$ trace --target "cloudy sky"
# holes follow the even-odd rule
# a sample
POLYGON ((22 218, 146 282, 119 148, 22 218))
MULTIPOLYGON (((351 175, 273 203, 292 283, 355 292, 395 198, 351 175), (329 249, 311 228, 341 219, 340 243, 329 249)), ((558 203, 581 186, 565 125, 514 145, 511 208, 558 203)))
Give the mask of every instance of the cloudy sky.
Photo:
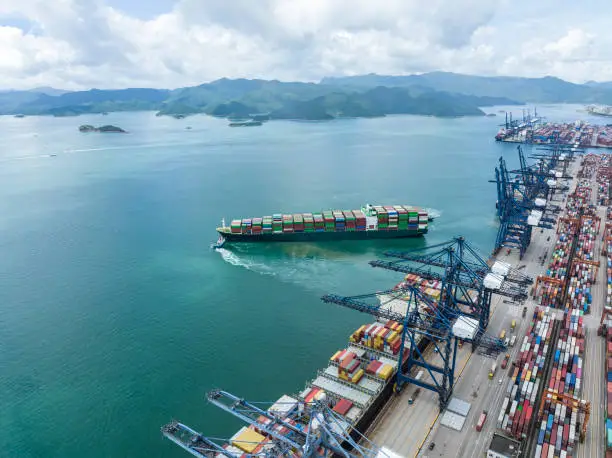
POLYGON ((50 86, 67 89, 141 87, 177 87, 199 84, 222 77, 239 77, 315 81, 324 76, 371 73, 388 74, 406 74, 440 70, 485 75, 556 76, 575 82, 612 80, 612 2, 607 0, 302 0, 0 0, 0 89, 50 86))

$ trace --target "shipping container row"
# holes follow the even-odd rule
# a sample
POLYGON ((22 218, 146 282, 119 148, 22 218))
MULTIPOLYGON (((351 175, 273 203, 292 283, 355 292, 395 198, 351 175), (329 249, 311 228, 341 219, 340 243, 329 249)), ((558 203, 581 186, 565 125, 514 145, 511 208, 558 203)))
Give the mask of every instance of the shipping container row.
POLYGON ((567 287, 563 318, 559 324, 550 365, 550 375, 546 381, 541 410, 536 425, 537 442, 534 457, 548 457, 573 456, 579 436, 584 413, 580 399, 584 383, 582 373, 585 348, 584 314, 589 312, 592 300, 591 290, 596 280, 599 255, 596 246, 600 223, 592 203, 592 178, 597 168, 598 161, 590 158, 579 173, 580 179, 574 191, 567 199, 565 229, 573 235, 573 248, 569 253, 569 267, 568 277, 562 286, 567 287))
POLYGON ((527 436, 531 422, 535 419, 536 412, 535 407, 539 389, 543 382, 545 364, 555 343, 551 341, 555 325, 554 312, 550 307, 537 307, 532 316, 530 325, 524 337, 518 354, 510 369, 510 378, 506 390, 506 395, 497 418, 497 428, 519 440, 523 439, 527 436))
POLYGON ((309 232, 345 232, 375 230, 386 230, 425 231, 428 226, 428 213, 416 207, 394 206, 396 207, 374 207, 373 216, 369 217, 361 210, 332 210, 315 213, 277 214, 256 218, 235 219, 231 221, 230 232, 245 234, 309 232))
MULTIPOLYGON (((612 302, 612 207, 608 207, 606 213, 606 221, 602 243, 603 244, 602 253, 605 257, 606 263, 606 297, 600 325, 598 331, 598 335, 603 336, 606 347, 606 358, 604 382, 606 389, 606 409, 605 438, 606 456, 612 455, 612 302)), ((608 173, 599 175, 600 193, 600 204, 610 205, 610 186, 608 173)), ((610 157, 607 157, 604 165, 607 169, 611 164, 610 157)))
POLYGON ((573 396, 579 398, 582 386, 582 369, 584 353, 584 339, 583 312, 578 309, 573 309, 565 314, 561 323, 553 354, 550 377, 548 381, 548 388, 558 393, 565 393, 573 396))

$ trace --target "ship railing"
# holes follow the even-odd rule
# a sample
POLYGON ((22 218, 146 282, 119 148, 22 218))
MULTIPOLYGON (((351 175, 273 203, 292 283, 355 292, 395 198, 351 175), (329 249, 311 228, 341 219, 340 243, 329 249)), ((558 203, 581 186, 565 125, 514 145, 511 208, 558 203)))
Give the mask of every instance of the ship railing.
POLYGON ((333 381, 371 396, 375 396, 382 391, 382 387, 385 385, 381 385, 381 389, 377 390, 371 390, 353 383, 340 379, 339 377, 333 376, 329 374, 323 370, 319 370, 317 373, 318 375, 327 379, 333 381))

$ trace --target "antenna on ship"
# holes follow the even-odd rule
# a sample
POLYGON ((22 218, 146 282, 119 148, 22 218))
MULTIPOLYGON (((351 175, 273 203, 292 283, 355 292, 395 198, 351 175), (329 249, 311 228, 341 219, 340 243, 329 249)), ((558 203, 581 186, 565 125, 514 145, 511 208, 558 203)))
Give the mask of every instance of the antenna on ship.
POLYGON ((225 218, 222 218, 221 222, 222 224, 222 228, 225 228, 226 227, 225 218))

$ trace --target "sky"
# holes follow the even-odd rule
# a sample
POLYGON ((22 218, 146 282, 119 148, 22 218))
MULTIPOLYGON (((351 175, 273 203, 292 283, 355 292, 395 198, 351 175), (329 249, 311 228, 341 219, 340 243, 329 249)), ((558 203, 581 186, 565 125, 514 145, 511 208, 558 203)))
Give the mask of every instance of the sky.
POLYGON ((145 87, 174 88, 200 84, 223 77, 276 79, 288 81, 319 81, 322 77, 372 73, 396 75, 440 71, 496 76, 558 77, 573 82, 612 81, 612 36, 609 32, 612 2, 606 0, 341 0, 0 0, 0 89, 27 89, 44 86, 66 89, 145 87))

